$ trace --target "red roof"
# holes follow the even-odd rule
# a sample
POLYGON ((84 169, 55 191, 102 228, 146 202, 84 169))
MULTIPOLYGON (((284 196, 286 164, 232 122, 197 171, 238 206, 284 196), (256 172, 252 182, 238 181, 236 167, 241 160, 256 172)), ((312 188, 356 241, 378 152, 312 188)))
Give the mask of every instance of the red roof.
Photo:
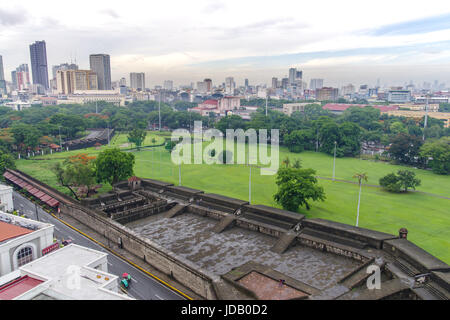
POLYGON ((218 100, 217 100, 209 99, 211 100, 207 100, 199 104, 199 105, 203 105, 201 104, 206 105, 204 104, 209 105, 213 105, 217 106, 218 104, 218 100))
POLYGON ((132 182, 133 181, 140 181, 141 179, 135 176, 133 176, 129 178, 128 181, 132 182))
POLYGON ((378 105, 358 104, 344 104, 332 103, 328 103, 321 108, 332 111, 344 111, 350 107, 358 107, 362 108, 368 106, 370 106, 380 110, 381 112, 385 112, 393 110, 398 110, 398 105, 378 105))
POLYGON ((17 297, 39 285, 44 281, 33 278, 26 275, 4 285, 0 287, 0 300, 11 300, 17 297))
POLYGON ((0 221, 0 242, 18 237, 32 232, 34 231, 25 228, 8 223, 0 221))

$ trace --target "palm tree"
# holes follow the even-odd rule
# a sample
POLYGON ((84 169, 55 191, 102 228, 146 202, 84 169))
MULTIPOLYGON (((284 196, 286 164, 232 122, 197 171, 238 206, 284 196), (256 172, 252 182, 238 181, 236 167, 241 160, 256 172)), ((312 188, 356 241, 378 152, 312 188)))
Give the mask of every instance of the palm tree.
POLYGON ((363 180, 367 182, 368 178, 367 174, 365 173, 356 173, 353 177, 353 178, 357 178, 359 183, 359 195, 358 200, 357 215, 356 226, 358 226, 359 218, 360 200, 361 193, 362 183, 363 180))

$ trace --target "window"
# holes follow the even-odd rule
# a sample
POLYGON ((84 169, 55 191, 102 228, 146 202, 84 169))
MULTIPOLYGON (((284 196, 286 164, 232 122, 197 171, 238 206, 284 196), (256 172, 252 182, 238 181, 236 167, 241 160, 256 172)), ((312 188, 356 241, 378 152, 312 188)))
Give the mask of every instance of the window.
POLYGON ((18 267, 22 266, 32 261, 33 259, 33 252, 31 247, 24 247, 26 248, 22 248, 17 254, 18 267))

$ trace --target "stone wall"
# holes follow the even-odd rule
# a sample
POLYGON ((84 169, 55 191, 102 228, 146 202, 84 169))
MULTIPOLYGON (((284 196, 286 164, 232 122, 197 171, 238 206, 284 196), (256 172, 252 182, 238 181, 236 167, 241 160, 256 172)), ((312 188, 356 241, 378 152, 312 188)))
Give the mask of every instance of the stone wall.
POLYGON ((123 248, 138 257, 142 259, 160 271, 170 276, 174 279, 205 299, 215 299, 216 297, 212 283, 215 281, 220 281, 218 277, 202 270, 186 259, 179 257, 147 239, 141 238, 131 230, 123 226, 116 222, 102 218, 94 211, 84 207, 65 204, 60 204, 62 214, 67 214, 101 234, 117 245, 120 237, 123 244, 123 248))

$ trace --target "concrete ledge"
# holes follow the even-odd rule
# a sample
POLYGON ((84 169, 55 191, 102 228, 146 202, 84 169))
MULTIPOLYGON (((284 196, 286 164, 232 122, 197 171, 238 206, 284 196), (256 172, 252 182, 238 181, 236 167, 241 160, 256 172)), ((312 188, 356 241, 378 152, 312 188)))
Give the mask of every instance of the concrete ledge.
POLYGON ((419 270, 424 273, 432 271, 450 271, 450 266, 445 263, 411 242, 405 239, 399 239, 395 239, 384 241, 383 248, 384 251, 396 257, 402 258, 411 264, 419 270))
POLYGON ((215 203, 223 206, 227 206, 233 208, 234 210, 238 209, 242 206, 248 204, 248 201, 232 198, 216 194, 211 193, 207 193, 205 194, 201 194, 197 197, 203 201, 205 201, 215 203))
POLYGON ((306 219, 302 220, 302 226, 337 235, 338 236, 346 237, 360 241, 365 242, 369 245, 378 249, 382 248, 383 241, 396 238, 396 236, 389 234, 368 229, 353 226, 337 222, 316 218, 312 219, 306 219))

